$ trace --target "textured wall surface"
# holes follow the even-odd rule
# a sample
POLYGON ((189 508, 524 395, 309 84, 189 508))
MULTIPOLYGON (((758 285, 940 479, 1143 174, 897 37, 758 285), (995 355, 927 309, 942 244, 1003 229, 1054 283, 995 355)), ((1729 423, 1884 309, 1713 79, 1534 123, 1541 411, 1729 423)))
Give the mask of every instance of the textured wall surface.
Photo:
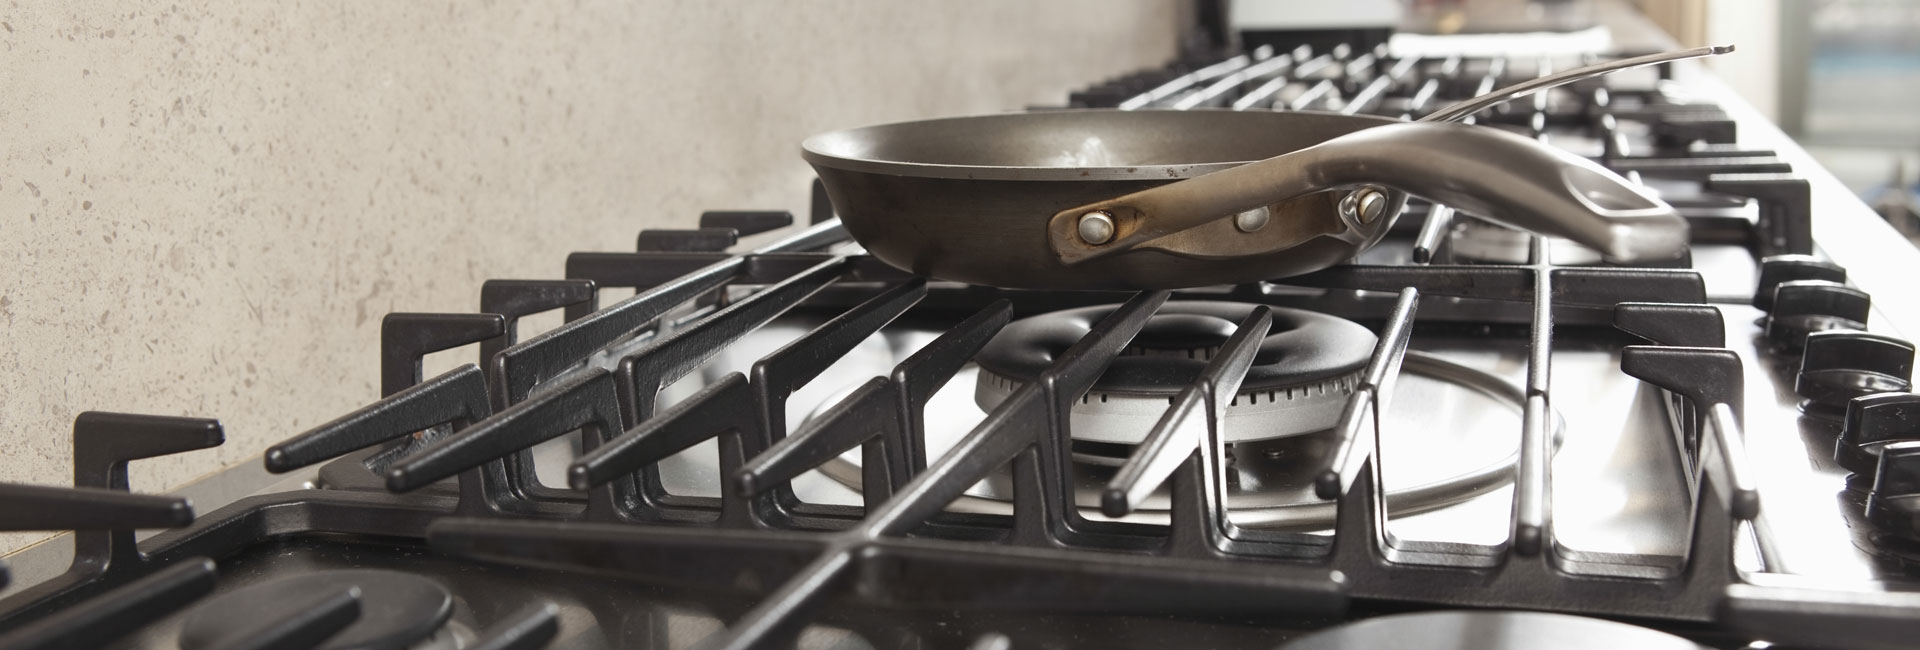
MULTIPOLYGON (((787 208, 803 215, 810 173, 797 154, 797 142, 809 132, 872 122, 1059 103, 1068 89, 1110 74, 1160 62, 1173 53, 1177 3, 1148 0, 913 2, 559 2, 136 2, 66 1, 7 2, 0 14, 0 298, 0 481, 63 484, 71 479, 69 433, 73 415, 91 409, 218 417, 229 431, 224 447, 133 464, 134 489, 159 492, 257 456, 267 444, 376 398, 378 323, 387 311, 472 311, 484 278, 559 277, 570 250, 626 250, 641 227, 690 223, 702 208, 787 208)), ((38 535, 0 536, 0 552, 37 540, 38 535)))

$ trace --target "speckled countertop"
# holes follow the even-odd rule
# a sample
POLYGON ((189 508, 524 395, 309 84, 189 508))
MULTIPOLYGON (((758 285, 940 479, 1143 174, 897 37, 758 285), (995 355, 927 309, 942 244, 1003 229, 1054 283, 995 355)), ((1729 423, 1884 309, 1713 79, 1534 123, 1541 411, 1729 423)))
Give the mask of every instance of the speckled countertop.
MULTIPOLYGON (((926 3, 855 0, 807 2, 126 2, 65 0, 5 3, 0 15, 0 279, 0 482, 69 483, 69 431, 74 415, 92 409, 220 418, 229 433, 224 447, 133 464, 133 488, 158 493, 257 456, 267 444, 377 398, 378 322, 387 311, 472 311, 482 280, 494 277, 560 277, 566 252, 624 249, 643 226, 688 225, 703 208, 804 208, 810 172, 797 155, 797 142, 810 132, 865 123, 1058 103, 1069 88, 1170 57, 1181 4, 1161 0, 926 3)), ((42 535, 0 535, 0 553, 42 539, 42 535)))

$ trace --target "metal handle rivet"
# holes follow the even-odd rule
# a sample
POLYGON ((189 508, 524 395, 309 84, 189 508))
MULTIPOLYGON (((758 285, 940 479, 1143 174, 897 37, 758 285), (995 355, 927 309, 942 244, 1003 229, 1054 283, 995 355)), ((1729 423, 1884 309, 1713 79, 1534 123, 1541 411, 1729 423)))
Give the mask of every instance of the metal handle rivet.
POLYGON ((1082 215, 1078 223, 1077 232, 1081 240, 1090 245, 1098 246, 1110 242, 1115 236, 1115 225, 1110 215, 1103 211, 1095 211, 1082 215))
POLYGON ((1266 227, 1270 220, 1270 212, 1265 206, 1236 214, 1234 218, 1234 225, 1240 231, 1246 233, 1254 233, 1266 227))

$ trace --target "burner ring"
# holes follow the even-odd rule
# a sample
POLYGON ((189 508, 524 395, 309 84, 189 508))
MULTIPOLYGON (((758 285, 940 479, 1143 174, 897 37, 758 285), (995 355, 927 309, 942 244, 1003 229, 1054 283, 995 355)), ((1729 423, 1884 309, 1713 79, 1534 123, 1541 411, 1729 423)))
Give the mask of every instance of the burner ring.
POLYGON ((1619 622, 1561 614, 1514 611, 1439 611, 1382 616, 1329 628, 1296 639, 1282 646, 1280 650, 1337 650, 1456 649, 1499 650, 1550 647, 1586 650, 1633 648, 1652 650, 1704 650, 1704 646, 1668 633, 1619 622))
MULTIPOLYGON (((1229 408, 1229 425, 1223 433, 1226 442, 1262 440, 1320 431, 1332 426, 1377 343, 1377 337, 1363 326, 1341 318, 1306 310, 1272 307, 1272 324, 1229 408)), ((1190 384, 1239 323, 1259 304, 1208 301, 1204 302, 1168 302, 1143 326, 1142 330, 1073 408, 1072 436, 1077 440, 1136 445, 1147 432, 1138 423, 1159 417, 1169 399, 1190 384)), ((974 399, 983 410, 991 410, 1024 383, 1038 376, 1116 306, 1097 306, 1041 314, 1011 323, 976 356, 979 374, 974 399)))

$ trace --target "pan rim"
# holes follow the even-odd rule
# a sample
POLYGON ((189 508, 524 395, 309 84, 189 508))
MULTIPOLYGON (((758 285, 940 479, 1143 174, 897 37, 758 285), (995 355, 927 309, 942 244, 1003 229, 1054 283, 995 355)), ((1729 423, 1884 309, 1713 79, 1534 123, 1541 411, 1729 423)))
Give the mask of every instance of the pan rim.
POLYGON ((1389 118, 1318 111, 1248 112, 1217 108, 1187 110, 1149 109, 1126 111, 1115 109, 1069 109, 1054 111, 1004 112, 902 121, 856 127, 814 134, 801 142, 802 158, 812 166, 845 171, 920 178, 1008 181, 1169 181, 1189 178, 1246 164, 1258 160, 1155 165, 1082 167, 1074 166, 971 165, 916 162, 842 155, 827 152, 839 141, 880 130, 919 126, 938 123, 1012 119, 1048 119, 1044 117, 1024 118, 1019 116, 1056 116, 1062 114, 1147 114, 1180 113, 1185 114, 1228 113, 1282 116, 1308 115, 1335 118, 1378 126, 1398 122, 1389 118))

